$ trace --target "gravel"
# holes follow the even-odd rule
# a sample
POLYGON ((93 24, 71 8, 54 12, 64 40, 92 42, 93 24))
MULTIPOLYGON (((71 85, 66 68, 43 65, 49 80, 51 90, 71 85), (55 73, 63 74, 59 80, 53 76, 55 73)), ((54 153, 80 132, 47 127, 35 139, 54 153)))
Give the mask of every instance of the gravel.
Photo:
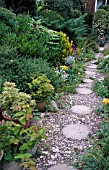
MULTIPOLYGON (((36 164, 37 170, 49 170, 50 167, 54 167, 54 165, 63 164, 70 165, 80 158, 81 156, 85 151, 87 147, 91 147, 93 141, 95 137, 96 139, 96 130, 100 128, 103 118, 102 114, 98 114, 96 113, 96 109, 100 106, 102 102, 102 98, 98 97, 93 91, 91 94, 84 94, 86 95, 80 94, 73 94, 69 93, 65 94, 62 96, 60 101, 57 101, 59 108, 58 112, 47 112, 42 116, 40 121, 42 126, 46 127, 46 137, 38 147, 39 151, 41 152, 41 156, 37 157, 33 157, 36 162, 36 164), (90 135, 85 139, 74 139, 68 138, 63 135, 62 129, 66 127, 66 126, 71 124, 79 124, 82 126, 87 126, 90 131, 89 130, 90 135), (84 105, 91 108, 92 111, 88 114, 80 114, 72 113, 71 108, 76 105, 84 105)), ((86 83, 81 83, 78 87, 84 88, 88 88, 92 90, 93 81, 91 82, 86 81, 88 82, 86 83)), ((88 66, 92 66, 95 62, 92 61, 87 63, 87 64, 86 68, 90 71, 91 67, 90 69, 88 66)), ((103 76, 97 71, 95 78, 99 79, 104 77, 103 76)), ((88 79, 88 76, 86 74, 85 79, 88 79)), ((98 58, 99 54, 97 54, 98 58)))

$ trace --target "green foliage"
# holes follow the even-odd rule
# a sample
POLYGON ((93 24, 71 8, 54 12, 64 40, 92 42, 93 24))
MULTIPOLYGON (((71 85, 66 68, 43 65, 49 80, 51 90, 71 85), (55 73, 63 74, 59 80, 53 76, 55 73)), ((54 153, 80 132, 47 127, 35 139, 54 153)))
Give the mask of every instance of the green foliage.
POLYGON ((93 30, 94 34, 101 35, 99 34, 104 35, 106 33, 107 33, 108 19, 108 14, 105 10, 101 9, 98 9, 94 15, 93 26, 93 30))
POLYGON ((109 13, 109 3, 108 5, 104 5, 100 6, 100 9, 104 9, 105 11, 109 13))
POLYGON ((64 0, 51 0, 53 1, 48 0, 44 0, 45 8, 57 11, 62 16, 66 19, 71 18, 73 17, 73 13, 72 11, 76 9, 80 9, 79 10, 83 9, 83 8, 82 4, 80 0, 75 1, 71 0, 66 0, 68 1, 64 0))
POLYGON ((68 81, 66 81, 66 83, 64 87, 63 86, 63 91, 72 92, 70 91, 75 92, 74 90, 75 86, 76 88, 77 86, 83 79, 85 70, 84 64, 81 60, 80 62, 80 59, 76 59, 76 61, 74 61, 70 67, 66 72, 69 76, 68 77, 68 81))
MULTIPOLYGON (((63 53, 63 49, 67 50, 66 55, 64 52, 64 57, 66 57, 69 55, 70 51, 68 46, 66 46, 66 41, 68 41, 68 40, 67 36, 65 41, 63 41, 62 36, 61 34, 55 31, 50 30, 43 26, 41 24, 39 20, 37 22, 31 18, 27 15, 19 15, 14 18, 15 19, 12 18, 7 21, 7 23, 2 19, 0 20, 3 24, 4 21, 3 27, 2 25, 0 26, 2 39, 1 50, 1 54, 3 57, 3 58, 7 56, 8 57, 13 56, 11 55, 9 56, 7 52, 7 55, 4 49, 6 48, 8 51, 12 51, 10 53, 14 50, 16 51, 14 55, 15 57, 15 54, 20 56, 23 57, 30 57, 37 58, 42 57, 40 58, 46 59, 51 62, 55 65, 59 64, 62 60, 63 57, 60 55, 63 53), (68 51, 68 49, 69 50, 69 54, 68 51), (5 31, 5 35, 4 33, 5 31)), ((1 13, 3 12, 2 8, 0 8, 1 13)), ((3 15, 5 15, 4 12, 3 15)))
POLYGON ((106 57, 105 57, 99 60, 99 63, 98 68, 99 68, 101 72, 105 73, 105 74, 109 72, 109 56, 106 54, 108 54, 108 50, 104 50, 106 51, 104 53, 108 56, 106 57))
POLYGON ((47 23, 52 22, 56 20, 60 21, 60 22, 64 20, 64 19, 57 11, 45 9, 43 10, 41 10, 38 14, 42 16, 43 16, 44 19, 46 19, 46 22, 49 22, 47 23))
POLYGON ((11 161, 15 159, 18 160, 22 160, 21 166, 23 166, 29 168, 30 166, 33 167, 34 163, 31 158, 32 155, 27 153, 28 149, 32 150, 32 149, 36 144, 36 143, 40 142, 40 139, 43 138, 44 138, 44 131, 43 129, 36 126, 32 126, 26 129, 25 129, 20 125, 13 122, 10 122, 8 121, 4 123, 3 120, 0 124, 0 150, 3 150, 4 152, 4 159, 7 161, 11 161))
MULTIPOLYGON (((55 90, 60 87, 63 81, 61 77, 56 75, 55 71, 52 66, 51 68, 49 65, 45 60, 41 59, 35 59, 31 58, 29 59, 25 58, 21 58, 17 57, 13 59, 14 58, 2 58, 1 56, 0 73, 1 78, 2 76, 3 81, 6 81, 15 82, 17 87, 22 91, 29 93, 30 93, 30 91, 28 85, 31 81, 31 76, 32 76, 37 73, 37 75, 46 74, 46 75, 51 82, 55 88, 55 90)), ((13 53, 15 56, 14 50, 13 53)), ((8 55, 11 53, 7 53, 8 55)), ((11 55, 10 57, 12 57, 11 55)))
POLYGON ((32 119, 32 111, 35 105, 35 101, 31 99, 31 96, 30 95, 23 92, 19 92, 19 88, 18 90, 15 86, 15 83, 5 82, 4 85, 3 91, 0 97, 0 105, 5 112, 8 116, 8 117, 15 118, 19 120, 21 124, 25 125, 26 122, 25 121, 30 119, 31 117, 32 119))
MULTIPOLYGON (((60 17, 60 20, 57 20, 57 19, 53 21, 48 22, 49 18, 42 18, 42 24, 54 30, 62 31, 67 34, 68 37, 70 37, 70 40, 74 40, 76 41, 82 39, 85 34, 86 34, 87 30, 87 25, 85 24, 85 20, 86 14, 82 15, 81 15, 78 17, 74 16, 76 17, 70 19, 64 20, 63 21, 60 17)), ((76 9, 75 11, 77 11, 76 9)))
POLYGON ((103 52, 104 56, 109 55, 109 49, 107 48, 103 50, 103 52))
POLYGON ((97 80, 94 82, 93 89, 96 93, 98 95, 102 97, 109 97, 109 91, 108 87, 109 81, 107 85, 107 81, 104 80, 101 82, 97 80))
POLYGON ((34 0, 5 0, 5 2, 6 8, 11 9, 9 8, 13 9, 14 12, 18 14, 19 13, 28 13, 29 12, 31 16, 35 16, 36 14, 36 1, 34 0))
POLYGON ((32 97, 37 101, 43 101, 47 100, 47 98, 52 96, 54 89, 54 88, 50 82, 50 80, 45 76, 47 75, 43 74, 40 76, 34 75, 36 76, 32 77, 32 79, 31 83, 28 84, 31 92, 32 97))

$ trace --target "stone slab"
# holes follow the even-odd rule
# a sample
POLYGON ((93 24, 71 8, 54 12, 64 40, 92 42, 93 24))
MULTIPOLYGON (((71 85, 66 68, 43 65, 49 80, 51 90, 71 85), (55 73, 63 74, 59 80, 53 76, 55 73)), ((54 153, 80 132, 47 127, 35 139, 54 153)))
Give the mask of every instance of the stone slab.
POLYGON ((84 105, 74 105, 76 106, 72 106, 71 111, 74 113, 76 113, 80 115, 84 115, 88 114, 92 112, 91 108, 84 105))
POLYGON ((98 60, 92 60, 90 63, 94 64, 98 62, 98 60))
POLYGON ((104 49, 104 47, 99 47, 99 51, 102 52, 104 49))
POLYGON ((85 71, 86 74, 91 75, 95 75, 96 73, 97 72, 89 71, 85 71))
POLYGON ((89 132, 90 132, 87 126, 82 124, 76 123, 78 124, 74 124, 66 125, 62 130, 63 134, 66 138, 71 139, 78 140, 87 139, 88 137, 89 132))
POLYGON ((94 65, 87 66, 88 68, 95 69, 97 68, 97 65, 94 64, 94 65))
POLYGON ((75 167, 69 166, 66 164, 59 164, 57 165, 56 165, 52 167, 48 168, 48 170, 77 170, 75 167))
POLYGON ((93 80, 89 79, 84 79, 83 82, 88 83, 93 83, 93 80))
POLYGON ((91 90, 87 88, 76 88, 76 92, 79 94, 87 94, 87 95, 92 93, 92 90, 91 90))

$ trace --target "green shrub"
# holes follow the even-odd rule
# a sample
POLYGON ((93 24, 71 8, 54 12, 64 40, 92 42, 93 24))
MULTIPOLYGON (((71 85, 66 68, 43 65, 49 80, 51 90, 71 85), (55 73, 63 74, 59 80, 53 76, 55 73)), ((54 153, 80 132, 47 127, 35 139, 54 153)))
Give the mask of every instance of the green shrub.
POLYGON ((52 97, 54 90, 54 88, 50 82, 50 81, 45 74, 43 74, 39 76, 36 75, 32 77, 32 79, 31 83, 28 84, 31 92, 31 94, 34 100, 35 99, 37 101, 45 101, 50 97, 52 97))
MULTIPOLYGON (((50 30, 38 23, 41 21, 37 21, 37 22, 31 18, 27 15, 19 15, 15 17, 15 20, 12 19, 14 18, 9 19, 9 20, 5 25, 5 21, 3 20, 1 19, 2 24, 4 22, 3 26, 0 26, 1 30, 2 41, 2 45, 1 49, 4 48, 2 49, 8 48, 9 45, 10 50, 16 49, 17 54, 22 57, 26 57, 29 58, 30 56, 34 58, 38 58, 40 57, 49 61, 54 65, 57 65, 61 63, 63 59, 69 55, 71 46, 69 41, 67 37, 63 40, 62 35, 58 32, 50 30), (64 51, 64 57, 62 56, 63 54, 63 49, 64 51), (4 35, 4 31, 6 31, 5 33, 4 35), (67 41, 67 46, 66 44, 67 41), (66 53, 65 51, 66 49, 66 53)), ((4 50, 2 50, 2 57, 4 53, 4 50)))
POLYGON ((63 17, 56 11, 49 10, 47 9, 43 9, 45 10, 41 10, 39 13, 39 15, 44 16, 42 17, 48 21, 46 22, 53 22, 55 20, 63 21, 63 17))
POLYGON ((104 56, 109 55, 109 49, 107 48, 103 50, 103 52, 104 56))
POLYGON ((79 10, 83 9, 83 7, 81 1, 81 0, 74 1, 72 0, 51 0, 53 1, 49 0, 44 0, 45 8, 57 11, 59 13, 61 13, 59 14, 65 18, 65 19, 72 18, 72 10, 78 9, 79 10))
POLYGON ((6 8, 11 9, 9 8, 13 9, 14 12, 18 14, 19 13, 28 13, 29 12, 31 16, 35 16, 36 14, 36 1, 34 0, 20 0, 22 1, 18 0, 12 0, 14 1, 10 0, 4 0, 6 5, 6 8))
POLYGON ((101 9, 98 9, 94 15, 93 26, 93 32, 98 35, 101 35, 99 34, 104 35, 106 33, 107 33, 108 18, 108 14, 105 10, 101 9))
POLYGON ((59 88, 63 82, 61 77, 60 76, 56 76, 56 74, 53 68, 49 66, 49 64, 45 61, 41 59, 37 59, 37 60, 32 58, 26 59, 28 58, 22 58, 18 56, 17 57, 16 51, 10 51, 10 53, 6 53, 12 55, 8 58, 6 54, 6 56, 6 58, 2 57, 1 56, 0 67, 0 77, 5 81, 15 82, 17 86, 20 90, 25 92, 30 93, 30 91, 28 85, 31 81, 31 76, 32 76, 37 73, 39 75, 44 74, 48 77, 55 88, 55 90, 59 88))

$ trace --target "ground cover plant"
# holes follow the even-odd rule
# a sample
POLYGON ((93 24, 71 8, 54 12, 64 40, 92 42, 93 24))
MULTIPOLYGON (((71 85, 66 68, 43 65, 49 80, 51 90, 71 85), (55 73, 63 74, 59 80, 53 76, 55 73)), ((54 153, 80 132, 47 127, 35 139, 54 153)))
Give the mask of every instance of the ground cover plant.
POLYGON ((99 71, 103 73, 104 75, 104 80, 101 81, 97 80, 95 82, 93 88, 94 90, 97 94, 98 95, 102 97, 109 97, 109 56, 108 55, 109 53, 107 49, 105 51, 104 49, 104 54, 106 54, 106 56, 104 56, 101 60, 100 58, 98 67, 99 71))

